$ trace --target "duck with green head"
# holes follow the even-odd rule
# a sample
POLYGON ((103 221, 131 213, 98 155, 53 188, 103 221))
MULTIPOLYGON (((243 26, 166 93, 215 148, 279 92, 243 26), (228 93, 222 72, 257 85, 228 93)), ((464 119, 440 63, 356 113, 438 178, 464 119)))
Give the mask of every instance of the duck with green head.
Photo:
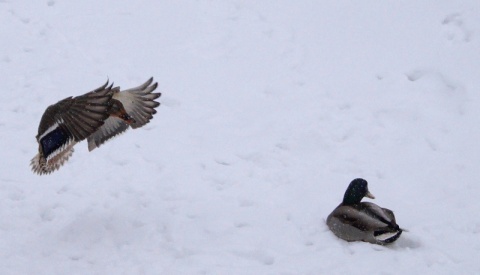
POLYGON ((331 231, 338 237, 347 241, 363 241, 383 245, 396 241, 404 230, 399 227, 396 223, 395 217, 392 211, 369 202, 361 202, 364 196, 372 199, 376 198, 368 191, 368 181, 359 178, 353 180, 348 187, 346 191, 342 202, 328 217, 326 222, 331 231))

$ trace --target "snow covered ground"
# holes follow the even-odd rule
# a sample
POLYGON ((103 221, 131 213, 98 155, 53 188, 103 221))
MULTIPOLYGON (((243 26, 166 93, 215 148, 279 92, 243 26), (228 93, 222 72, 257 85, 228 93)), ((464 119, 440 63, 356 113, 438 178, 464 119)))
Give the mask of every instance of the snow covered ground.
POLYGON ((474 1, 372 1, 213 1, 209 0, 187 1, 26 1, 0 0, 0 81, 1 85, 0 150, 3 161, 0 170, 0 274, 480 274, 480 1, 474 1), (134 87, 154 75, 162 95, 156 117, 144 128, 130 131, 89 154, 86 142, 80 143, 70 161, 51 176, 37 176, 30 171, 29 162, 38 149, 35 139, 40 118, 47 106, 69 96, 82 94, 103 84, 107 78, 124 88, 134 87), (408 229, 395 244, 386 247, 364 243, 348 243, 336 238, 325 225, 326 216, 340 203, 348 183, 357 176, 367 179, 376 203, 395 211, 399 225, 408 229))

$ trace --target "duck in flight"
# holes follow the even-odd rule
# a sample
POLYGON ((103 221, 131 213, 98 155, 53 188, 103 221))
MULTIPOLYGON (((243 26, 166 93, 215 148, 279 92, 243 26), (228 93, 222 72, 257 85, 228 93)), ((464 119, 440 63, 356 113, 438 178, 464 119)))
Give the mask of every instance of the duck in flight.
POLYGON ((83 95, 72 97, 68 97, 48 107, 41 118, 36 138, 39 145, 38 153, 31 161, 32 171, 40 175, 49 174, 60 168, 69 158, 72 154, 74 145, 87 138, 89 152, 98 147, 108 140, 125 131, 130 127, 134 129, 142 127, 150 121, 156 112, 155 108, 161 104, 154 100, 160 97, 161 93, 153 93, 158 84, 151 78, 143 84, 137 87, 121 91, 119 87, 115 87, 106 83, 100 87, 83 95))

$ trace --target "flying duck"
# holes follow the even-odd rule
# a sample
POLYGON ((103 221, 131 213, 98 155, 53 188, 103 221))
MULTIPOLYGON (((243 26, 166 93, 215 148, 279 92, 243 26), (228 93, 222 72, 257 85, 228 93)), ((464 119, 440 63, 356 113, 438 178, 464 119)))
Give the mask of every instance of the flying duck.
POLYGON ((130 127, 134 129, 141 127, 148 123, 156 112, 155 108, 161 104, 155 100, 162 94, 153 92, 157 87, 157 83, 153 83, 153 77, 143 84, 137 87, 120 91, 120 87, 113 87, 113 82, 110 86, 108 81, 102 86, 81 96, 73 97, 68 97, 48 107, 41 118, 36 138, 39 145, 39 152, 31 161, 32 171, 40 175, 52 173, 65 163, 72 154, 74 145, 87 138, 89 152, 98 147, 108 140, 125 131, 130 127))
POLYGON ((404 230, 399 227, 396 223, 395 217, 392 211, 386 208, 382 208, 375 204, 370 202, 361 202, 364 196, 372 199, 376 198, 368 191, 368 184, 366 180, 358 178, 353 180, 349 185, 346 191, 342 202, 328 217, 326 222, 331 231, 338 237, 347 241, 363 241, 383 245, 396 241, 404 230))

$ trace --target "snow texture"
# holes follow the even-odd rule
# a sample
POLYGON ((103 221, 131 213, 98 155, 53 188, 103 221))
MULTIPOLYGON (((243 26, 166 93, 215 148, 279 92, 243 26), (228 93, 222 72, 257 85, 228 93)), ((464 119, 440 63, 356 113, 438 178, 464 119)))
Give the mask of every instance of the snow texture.
POLYGON ((24 1, 0 0, 0 81, 1 85, 0 150, 3 160, 0 171, 0 274, 480 274, 480 145, 480 0, 372 1, 272 1, 181 1, 24 1), (130 130, 89 154, 86 142, 79 143, 70 161, 51 176, 39 176, 30 172, 29 161, 37 153, 37 126, 46 107, 66 97, 80 95, 99 86, 109 79, 124 88, 138 86, 152 75, 159 84, 161 106, 153 120, 143 128, 130 130), (391 246, 344 242, 333 235, 325 224, 326 217, 339 204, 350 181, 358 176, 367 179, 377 204, 394 210, 399 226, 409 229, 391 246))

